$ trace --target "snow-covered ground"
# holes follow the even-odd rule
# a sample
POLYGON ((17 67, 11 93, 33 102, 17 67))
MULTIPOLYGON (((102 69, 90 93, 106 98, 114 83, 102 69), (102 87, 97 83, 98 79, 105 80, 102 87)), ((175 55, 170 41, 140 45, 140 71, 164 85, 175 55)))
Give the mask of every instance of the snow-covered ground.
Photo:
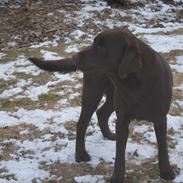
MULTIPOLYGON (((22 54, 11 60, 5 50, 0 53, 0 58, 3 62, 0 61, 0 99, 2 101, 0 105, 0 182, 5 183, 25 183, 51 181, 68 183, 74 181, 78 183, 103 183, 110 177, 112 169, 108 168, 104 171, 94 171, 91 174, 88 170, 73 175, 72 181, 66 179, 65 170, 55 174, 54 168, 47 168, 59 162, 60 167, 71 164, 73 166, 83 166, 75 162, 75 127, 78 120, 81 108, 80 102, 71 102, 80 99, 79 95, 81 90, 82 73, 78 72, 70 74, 58 74, 60 73, 49 74, 38 69, 27 60, 27 56, 22 54), (47 94, 59 97, 57 99, 42 101, 47 94), (29 103, 24 104, 28 99, 29 103)), ((66 23, 75 21, 78 26, 65 40, 66 46, 63 51, 68 54, 77 51, 81 48, 91 43, 95 35, 104 29, 123 26, 128 27, 131 31, 150 45, 157 51, 169 57, 172 69, 175 76, 179 76, 179 82, 175 83, 174 91, 178 91, 182 97, 183 92, 183 20, 176 21, 176 12, 182 10, 183 4, 178 6, 165 4, 158 0, 148 3, 143 7, 137 7, 129 9, 113 9, 107 5, 105 1, 96 1, 92 0, 88 1, 82 0, 82 6, 80 11, 68 12, 60 10, 60 13, 64 13, 66 23), (97 27, 91 29, 89 32, 85 32, 81 27, 90 20, 97 27)), ((152 166, 157 163, 157 151, 155 135, 151 123, 140 122, 132 125, 131 134, 128 140, 126 155, 128 175, 137 176, 139 182, 159 182, 158 172, 150 176, 148 171, 145 172, 133 170, 133 165, 143 169, 143 163, 148 162, 148 167, 152 166)), ((168 129, 170 160, 178 173, 176 179, 172 182, 179 183, 183 183, 183 98, 176 96, 173 98, 172 108, 179 112, 171 112, 168 116, 168 129)), ((94 114, 87 132, 86 142, 86 146, 92 160, 86 165, 95 170, 103 163, 107 166, 112 167, 114 163, 115 149, 115 142, 104 139, 98 127, 96 115, 94 114)), ((58 47, 59 38, 57 36, 53 42, 45 42, 30 46, 30 49, 38 49, 43 58, 50 60, 65 57, 55 51, 47 51, 49 47, 58 47)), ((109 125, 112 131, 114 131, 115 122, 115 115, 113 114, 110 119, 109 125)), ((49 16, 53 16, 55 12, 50 12, 49 16)))

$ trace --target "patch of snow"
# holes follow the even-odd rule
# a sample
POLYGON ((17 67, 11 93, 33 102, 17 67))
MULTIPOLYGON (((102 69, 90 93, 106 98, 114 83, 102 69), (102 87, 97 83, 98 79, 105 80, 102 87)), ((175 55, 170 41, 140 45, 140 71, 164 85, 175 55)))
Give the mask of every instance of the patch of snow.
POLYGON ((23 92, 24 91, 23 87, 30 85, 32 82, 31 80, 27 80, 27 81, 22 79, 20 80, 14 85, 10 86, 10 88, 3 91, 0 95, 0 99, 3 99, 14 96, 18 94, 23 92))
POLYGON ((76 45, 72 45, 68 46, 65 50, 65 52, 69 53, 76 52, 74 53, 79 52, 78 46, 76 45))
MULTIPOLYGON (((103 1, 97 2, 97 1, 93 4, 88 4, 88 5, 83 7, 81 11, 81 12, 86 13, 90 13, 96 11, 100 12, 104 10, 105 8, 106 10, 107 4, 107 3, 103 1)), ((109 9, 109 6, 108 7, 109 9)))
POLYGON ((63 58, 64 57, 58 56, 58 53, 44 50, 39 51, 43 54, 43 58, 46 60, 58 60, 63 58))
MULTIPOLYGON (((183 0, 174 0, 174 2, 179 3, 183 3, 183 0)), ((183 179, 182 178, 182 180, 183 180, 183 179)))
POLYGON ((129 0, 130 3, 138 3, 136 2, 142 3, 146 3, 146 0, 137 0, 139 1, 135 0, 129 0))
POLYGON ((39 164, 37 160, 35 159, 21 158, 17 160, 15 160, 1 161, 1 163, 0 167, 6 167, 8 170, 7 175, 8 175, 10 171, 12 175, 13 174, 14 174, 16 179, 17 179, 19 183, 32 183, 33 179, 37 179, 38 182, 40 182, 46 178, 47 178, 51 175, 48 172, 43 170, 39 169, 39 164))
POLYGON ((126 152, 129 157, 133 155, 135 151, 136 152, 138 153, 138 158, 136 160, 136 164, 141 164, 143 160, 144 161, 146 159, 151 158, 155 153, 156 155, 156 150, 154 146, 151 143, 150 145, 146 143, 144 144, 137 144, 133 142, 129 141, 131 140, 129 138, 127 145, 127 147, 126 152))
POLYGON ((47 16, 53 16, 55 14, 53 13, 48 13, 47 16))
POLYGON ((183 157, 182 159, 183 153, 183 136, 181 132, 182 131, 183 123, 183 117, 179 116, 174 116, 168 115, 168 119, 167 124, 168 124, 168 128, 173 128, 173 129, 175 132, 173 136, 172 137, 175 144, 176 142, 175 149, 172 149, 169 154, 171 163, 176 164, 180 171, 179 175, 177 175, 174 181, 174 182, 179 183, 181 183, 183 179, 183 157))
POLYGON ((24 135, 29 134, 29 131, 30 130, 26 129, 22 131, 21 130, 20 135, 24 135))
POLYGON ((80 93, 76 92, 77 93, 71 94, 69 96, 70 101, 71 100, 81 95, 80 93))
POLYGON ((5 55, 6 57, 6 54, 1 52, 0 53, 0 59, 2 59, 5 55))
MULTIPOLYGON (((9 183, 30 183, 34 178, 36 182, 41 182, 52 177, 47 171, 40 168, 40 163, 43 161, 49 164, 59 161, 62 163, 75 163, 75 140, 68 140, 69 131, 65 127, 65 122, 70 121, 78 121, 81 108, 64 107, 69 103, 66 98, 59 101, 60 110, 27 110, 20 108, 15 112, 0 111, 0 127, 13 126, 26 123, 33 125, 43 131, 49 130, 50 134, 45 134, 39 138, 31 140, 25 140, 21 141, 13 139, 3 141, 2 143, 11 142, 18 146, 18 153, 11 153, 12 160, 1 161, 0 168, 4 168, 8 170, 7 175, 11 174, 15 174, 17 180, 6 180, 1 178, 0 182, 9 183), (56 137, 53 142, 53 133, 63 133, 63 138, 56 137), (21 151, 28 151, 30 150, 35 153, 22 155, 21 151)), ((164 53, 172 50, 183 49, 183 35, 157 35, 162 33, 165 33, 182 28, 182 22, 174 22, 176 13, 174 13, 175 9, 173 5, 167 5, 158 0, 152 4, 146 3, 143 8, 139 7, 125 10, 117 9, 112 9, 107 5, 106 1, 87 0, 82 0, 82 11, 67 12, 63 10, 60 11, 64 16, 65 23, 75 22, 81 30, 75 30, 70 35, 79 40, 85 33, 86 39, 83 41, 92 42, 97 33, 102 31, 100 25, 109 28, 126 26, 140 37, 143 34, 145 38, 154 49, 164 53), (91 29, 86 33, 81 31, 82 26, 89 20, 93 20, 98 29, 91 29), (154 21, 154 17, 158 17, 158 21, 162 27, 156 27, 149 25, 149 21, 154 21), (105 21, 101 21, 96 12, 101 14, 106 13, 105 21), (151 6, 157 7, 154 10, 151 6), (124 18, 129 17, 130 21, 124 18), (152 35, 154 33, 159 33, 152 35)), ((110 164, 114 163, 116 145, 115 141, 111 141, 104 139, 98 126, 96 114, 94 114, 91 121, 91 125, 87 131, 86 144, 86 148, 92 158, 89 164, 95 167, 103 160, 110 164)), ((20 80, 14 85, 9 87, 0 94, 1 98, 10 98, 16 94, 20 99, 27 96, 37 101, 39 95, 49 92, 51 86, 54 86, 64 81, 68 80, 74 83, 75 78, 83 78, 83 73, 78 72, 71 74, 65 74, 53 73, 51 81, 43 85, 37 85, 27 86, 32 83, 31 77, 29 80, 20 80), (22 92, 25 87, 26 91, 22 92)), ((138 155, 133 162, 136 164, 142 164, 142 161, 153 157, 157 154, 155 145, 147 142, 156 143, 155 134, 148 125, 137 126, 137 124, 134 128, 134 132, 143 134, 144 140, 139 144, 128 139, 126 154, 126 160, 132 160, 135 151, 138 155)), ((175 132, 172 140, 176 142, 175 149, 170 149, 170 157, 171 163, 176 164, 180 169, 180 173, 176 178, 174 182, 179 183, 183 181, 183 137, 181 132, 183 124, 183 116, 176 116, 168 115, 168 129, 173 128, 175 132)), ((34 75, 39 75, 42 71, 32 64, 24 57, 21 56, 15 60, 4 64, 0 64, 0 79, 5 80, 16 79, 16 73, 22 73, 34 75)), ((83 176, 77 176, 74 178, 77 183, 104 182, 104 176, 96 175, 87 175, 83 176)), ((66 38, 68 47, 65 51, 69 53, 74 52, 78 52, 81 44, 73 44, 72 38, 66 38)), ((36 45, 32 45, 31 47, 39 48, 44 47, 57 46, 60 38, 56 36, 54 41, 46 41, 36 45)), ((42 49, 41 52, 46 60, 53 60, 63 58, 54 52, 49 52, 42 49)), ((182 62, 182 56, 178 56, 176 65, 171 67, 183 73, 182 62)), ((115 121, 116 117, 114 113, 110 118, 109 123, 110 128, 115 132, 115 121)), ((24 130, 19 133, 22 135, 32 133, 28 130, 24 130)), ((69 95, 71 99, 80 94, 78 93, 69 95)), ((65 92, 72 91, 72 87, 62 86, 67 87, 65 92)), ((82 86, 77 83, 72 86, 77 88, 82 86)), ((0 53, 0 59, 4 57, 5 53, 0 53)), ((183 90, 183 84, 176 87, 183 90)), ((181 4, 176 10, 177 11, 181 10, 181 4)), ((64 95, 64 90, 58 94, 64 95)), ((179 101, 180 106, 183 106, 182 101, 179 101)), ((49 12, 48 17, 54 14, 49 12)), ((183 0, 173 0, 179 2, 183 0)), ((130 0, 132 3, 136 0, 130 0)))
POLYGON ((0 95, 0 99, 4 99, 14 95, 16 95, 24 91, 23 90, 23 89, 18 86, 19 87, 12 88, 8 90, 4 90, 0 95))
POLYGON ((90 175, 87 175, 83 176, 79 176, 74 178, 74 180, 78 183, 105 183, 104 176, 97 175, 95 176, 90 175))
POLYGON ((183 117, 179 116, 173 116, 169 114, 167 116, 167 124, 168 128, 172 128, 176 131, 180 130, 180 129, 183 124, 183 117))
POLYGON ((183 35, 144 35, 144 37, 148 42, 152 48, 159 52, 166 53, 166 52, 170 52, 172 50, 183 50, 183 35))
POLYGON ((41 43, 34 45, 30 46, 30 48, 36 48, 49 47, 54 47, 58 46, 58 42, 60 39, 60 37, 56 36, 55 35, 55 39, 51 41, 45 41, 41 43))
POLYGON ((14 47, 18 44, 15 42, 9 42, 8 45, 10 47, 14 47))
POLYGON ((183 55, 179 56, 176 57, 176 61, 178 64, 182 64, 183 66, 183 55))
POLYGON ((24 93, 24 96, 31 98, 32 101, 37 101, 39 96, 44 94, 48 93, 49 90, 48 85, 35 86, 31 85, 31 87, 30 85, 24 93))
POLYGON ((0 64, 0 79, 5 80, 14 79, 17 78, 13 75, 14 69, 14 63, 7 63, 5 64, 0 64))
POLYGON ((34 110, 27 110, 19 108, 17 112, 12 112, 0 111, 1 120, 0 125, 0 127, 12 126, 26 123, 27 124, 32 124, 39 128, 41 130, 46 129, 44 128, 49 128, 53 130, 55 132, 59 131, 65 121, 77 121, 79 117, 80 107, 76 108, 74 108, 70 107, 72 108, 67 108, 63 109, 60 111, 56 111, 48 110, 46 111, 38 109, 34 110), (50 125, 49 121, 51 118, 53 122, 51 126, 50 125))
POLYGON ((149 127, 148 125, 138 125, 140 126, 135 126, 134 131, 132 132, 143 133, 144 133, 148 131, 149 127))
POLYGON ((71 35, 75 37, 77 39, 78 39, 82 36, 86 34, 82 31, 80 30, 76 30, 72 32, 71 35))
POLYGON ((70 80, 68 81, 74 81, 73 78, 74 77, 70 74, 61 74, 57 72, 56 72, 54 73, 53 74, 53 79, 55 80, 59 80, 59 82, 70 80))
POLYGON ((22 73, 36 75, 37 75, 44 71, 42 71, 35 66, 33 65, 31 65, 30 61, 28 61, 25 57, 21 56, 20 56, 14 61, 12 61, 4 64, 0 64, 0 79, 6 80, 15 79, 16 79, 16 75, 13 74, 19 72, 21 72, 22 73))
POLYGON ((33 65, 32 64, 27 58, 23 56, 19 56, 14 62, 13 60, 14 66, 14 68, 13 69, 15 73, 19 72, 21 73, 30 74, 35 76, 41 74, 39 73, 44 72, 35 66, 33 65))
POLYGON ((171 68, 175 70, 176 72, 183 73, 183 64, 171 64, 171 66, 170 64, 171 68))
POLYGON ((183 101, 179 101, 178 104, 181 110, 183 110, 183 101))
POLYGON ((134 132, 138 133, 143 134, 144 138, 150 142, 152 143, 156 143, 157 142, 156 139, 154 129, 151 131, 149 130, 151 129, 149 125, 141 125, 137 126, 137 124, 134 128, 133 134, 134 132))
POLYGON ((183 83, 175 87, 175 89, 182 90, 183 90, 183 83))
POLYGON ((155 131, 148 131, 144 134, 144 138, 148 140, 149 142, 153 143, 157 143, 156 136, 155 135, 155 131))
POLYGON ((56 85, 62 81, 69 80, 71 81, 73 79, 68 75, 61 75, 60 79, 58 80, 49 81, 49 82, 43 85, 37 85, 39 84, 33 85, 32 85, 26 88, 26 89, 22 95, 24 96, 22 97, 26 97, 31 98, 32 101, 37 101, 40 95, 42 95, 48 93, 50 91, 50 87, 52 87, 56 85))
POLYGON ((18 123, 18 119, 10 115, 9 114, 8 112, 4 111, 0 111, 0 118, 1 116, 0 127, 2 128, 8 126, 12 126, 17 124, 18 123))
POLYGON ((13 180, 9 180, 0 178, 0 182, 3 183, 17 183, 17 181, 13 180))
POLYGON ((168 22, 170 23, 161 23, 165 26, 164 27, 160 27, 148 28, 136 25, 130 25, 129 28, 134 34, 144 33, 145 34, 149 34, 161 32, 166 33, 179 29, 183 28, 182 27, 182 24, 178 23, 174 23, 168 22))

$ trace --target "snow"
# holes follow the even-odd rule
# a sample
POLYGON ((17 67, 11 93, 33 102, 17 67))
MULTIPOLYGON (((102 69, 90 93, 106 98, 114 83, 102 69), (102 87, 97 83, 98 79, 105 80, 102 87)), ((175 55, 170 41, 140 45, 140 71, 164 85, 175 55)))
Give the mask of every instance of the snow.
POLYGON ((179 56, 176 57, 177 61, 175 61, 179 64, 183 64, 183 55, 179 56))
POLYGON ((183 35, 145 35, 144 37, 152 47, 154 49, 159 52, 165 53, 166 52, 170 52, 172 50, 183 50, 183 35), (155 40, 157 41, 154 41, 155 40))
POLYGON ((48 90, 48 85, 44 85, 46 86, 31 86, 26 89, 29 89, 25 91, 24 95, 30 98, 31 98, 32 101, 37 101, 38 100, 38 96, 41 95, 48 93, 49 89, 48 90))
POLYGON ((173 64, 175 65, 171 65, 171 68, 175 70, 176 72, 183 73, 183 65, 173 64))
POLYGON ((183 124, 183 117, 179 116, 173 116, 169 115, 167 116, 168 118, 167 117, 168 121, 167 124, 168 122, 168 128, 172 128, 176 131, 178 131, 181 127, 183 124))
POLYGON ((105 183, 104 179, 103 181, 103 176, 97 175, 98 176, 86 175, 84 176, 79 176, 74 178, 74 180, 78 183, 97 183, 95 182, 100 183, 105 183))
POLYGON ((141 126, 136 126, 136 129, 135 127, 134 132, 138 133, 142 133, 142 134, 146 132, 147 131, 148 131, 149 126, 145 125, 139 125, 141 126))
POLYGON ((80 30, 76 30, 72 32, 71 35, 75 37, 77 39, 78 39, 82 36, 86 34, 82 31, 80 30))
POLYGON ((0 94, 0 99, 4 99, 8 98, 12 96, 14 96, 23 92, 23 90, 24 92, 23 87, 30 85, 32 82, 31 80, 19 80, 16 84, 9 87, 9 89, 7 89, 0 94))
POLYGON ((56 52, 54 52, 44 50, 39 51, 43 54, 43 58, 46 60, 58 60, 64 58, 59 56, 58 55, 56 52))
POLYGON ((175 70, 176 72, 183 73, 183 55, 179 56, 177 56, 176 59, 176 64, 171 64, 171 68, 175 70))
MULTIPOLYGON (((40 130, 40 137, 31 140, 29 139, 19 140, 12 137, 1 142, 0 153, 3 153, 3 144, 8 143, 12 143, 18 148, 17 152, 10 153, 10 159, 0 161, 0 169, 6 169, 7 171, 0 174, 0 182, 5 183, 31 183, 33 179, 37 182, 42 182, 51 179, 53 176, 50 171, 42 169, 40 165, 43 161, 47 164, 51 164, 55 162, 75 164, 75 139, 70 140, 69 135, 70 131, 65 127, 65 123, 69 121, 78 122, 81 106, 74 107, 70 106, 66 94, 68 94, 69 101, 79 96, 79 92, 73 92, 72 88, 81 88, 81 83, 75 82, 75 78, 83 79, 83 74, 79 72, 68 74, 52 73, 51 80, 43 84, 35 83, 31 77, 18 79, 16 73, 22 73, 26 75, 38 76, 44 72, 39 69, 30 63, 24 55, 21 55, 14 60, 10 60, 5 63, 0 63, 0 80, 4 81, 17 80, 15 84, 10 85, 0 92, 0 99, 7 99, 11 101, 18 99, 28 98, 35 102, 39 102, 39 96, 43 94, 48 94, 56 85, 60 85, 66 90, 57 93, 64 98, 56 102, 59 107, 55 109, 34 109, 30 110, 17 106, 14 111, 7 111, 1 107, 0 116, 0 128, 14 127, 15 128, 19 125, 33 125, 36 130, 40 130), (10 175, 14 174, 16 179, 7 180, 3 175, 10 175), (63 138, 56 137, 53 141, 54 133, 63 133, 63 138), (20 152, 27 152, 32 150, 33 154, 23 154, 20 152), (73 82, 71 86, 62 83, 73 82)), ((183 24, 179 22, 173 22, 175 14, 173 5, 167 5, 159 1, 153 6, 157 6, 160 11, 153 11, 147 2, 145 7, 127 10, 113 9, 104 1, 96 1, 92 0, 88 1, 82 0, 82 9, 73 15, 73 12, 66 12, 62 10, 60 12, 64 13, 65 22, 70 22, 74 21, 81 26, 77 29, 72 31, 70 35, 74 40, 82 39, 83 34, 86 37, 85 42, 91 42, 97 33, 97 29, 90 32, 85 32, 80 29, 88 19, 94 19, 96 26, 104 25, 108 28, 112 28, 118 26, 127 26, 134 34, 143 39, 158 52, 166 53, 176 50, 183 50, 183 35, 178 33, 172 35, 172 31, 183 28, 183 24), (158 17, 161 27, 147 27, 148 21, 154 20, 154 17, 158 17), (106 11, 110 14, 103 22, 96 16, 95 12, 102 13, 106 11), (120 19, 130 14, 131 21, 120 19)), ((91 157, 91 161, 87 163, 95 168, 102 161, 112 166, 114 164, 115 152, 115 141, 111 141, 104 139, 98 126, 96 114, 94 114, 87 132, 86 143, 86 148, 91 157)), ((156 139, 152 123, 140 125, 137 123, 133 128, 132 133, 136 135, 141 134, 142 138, 140 142, 136 142, 129 138, 127 144, 126 159, 129 163, 132 158, 134 164, 140 165, 148 159, 153 158, 157 155, 156 139), (135 151, 138 155, 138 157, 133 158, 135 151)), ((183 136, 182 132, 183 122, 183 115, 181 112, 179 116, 168 115, 168 129, 174 130, 175 134, 170 136, 173 143, 175 141, 175 148, 169 150, 170 159, 171 163, 176 164, 180 171, 173 183, 181 183, 183 179, 183 136)), ((58 36, 52 41, 45 41, 37 44, 33 44, 30 48, 39 48, 43 58, 46 60, 51 60, 62 59, 63 57, 52 51, 47 51, 45 48, 57 46, 60 39, 58 36)), ((107 175, 92 175, 88 174, 81 176, 78 175, 73 178, 78 183, 104 183, 107 175)), ((73 43, 73 39, 67 38, 67 46, 64 52, 70 53, 79 51, 80 47, 87 43, 73 43)), ((175 63, 170 66, 177 72, 183 73, 183 55, 175 56, 175 63)), ((20 130, 19 136, 31 136, 32 132, 28 128, 20 130)), ((113 132, 115 128, 115 113, 110 118, 109 125, 113 132)), ((177 100, 176 102, 183 110, 183 100, 177 100)), ((5 51, 0 53, 0 60, 7 56, 5 51)), ((183 83, 173 88, 183 90, 183 83)), ((60 181, 63 177, 62 172, 60 172, 60 181)), ((52 16, 55 14, 51 12, 47 16, 52 16)), ((175 0, 175 2, 182 2, 182 0, 175 0)), ((132 4, 137 1, 131 0, 132 4)), ((77 134, 74 130, 73 135, 77 134)))
POLYGON ((80 50, 75 46, 77 45, 70 45, 72 46, 68 46, 65 50, 65 52, 70 53, 74 52, 78 52, 80 50))
POLYGON ((58 41, 61 39, 57 36, 54 37, 56 38, 52 41, 45 41, 41 43, 35 45, 34 43, 31 47, 30 45, 30 48, 38 48, 49 47, 53 47, 58 45, 58 41))
POLYGON ((7 55, 5 54, 0 52, 0 59, 1 59, 5 56, 7 55))
MULTIPOLYGON (((6 161, 2 161, 0 167, 5 167, 12 173, 16 174, 19 182, 24 182, 26 177, 32 177, 39 178, 40 180, 50 176, 48 173, 42 170, 39 170, 39 162, 44 161, 53 162, 58 160, 63 163, 75 163, 74 155, 75 153, 75 141, 70 141, 66 139, 58 139, 53 142, 49 140, 52 138, 48 135, 40 139, 36 139, 32 141, 16 141, 16 145, 21 147, 18 152, 25 151, 31 151, 35 152, 30 159, 27 157, 21 158, 15 156, 13 160, 6 161), (57 152, 54 151, 55 144, 58 148, 58 146, 63 146, 63 149, 57 152), (49 150, 43 150, 47 148, 49 150)), ((37 109, 38 110, 27 111, 24 109, 20 109, 14 113, 7 113, 1 111, 0 116, 6 121, 1 127, 17 125, 21 123, 32 124, 36 125, 41 130, 48 128, 47 122, 51 119, 55 123, 50 127, 50 131, 59 130, 59 125, 64 123, 64 121, 74 120, 78 120, 78 110, 76 111, 74 107, 73 108, 60 111, 53 111, 51 110, 45 111, 37 109)), ((95 131, 93 135, 86 138, 86 146, 88 151, 92 158, 90 162, 92 166, 97 166, 101 159, 109 163, 114 163, 115 149, 115 142, 107 140, 104 140, 100 132, 99 132, 96 127, 95 131)), ((136 160, 136 164, 140 164, 144 160, 151 157, 155 154, 156 150, 152 145, 144 144, 137 144, 133 142, 129 138, 126 152, 128 159, 132 156, 134 152, 138 152, 138 160, 136 160)), ((168 115, 168 128, 174 128, 174 130, 178 131, 183 123, 183 118, 181 117, 168 115)), ((183 141, 181 139, 176 146, 176 152, 182 153, 182 145, 183 141)), ((88 181, 88 177, 80 177, 76 180, 84 180, 88 181)), ((141 130, 139 126, 136 130, 142 132, 145 130, 141 130)), ((151 141, 152 141, 150 136, 145 137, 151 141)), ((27 179, 26 178, 27 182, 31 182, 31 179, 27 179)), ((177 164, 182 166, 180 160, 177 164)), ((142 129, 147 128, 143 124, 142 129)), ((175 152, 170 156, 173 157, 175 152)), ((94 180, 99 178, 95 177, 94 176, 94 180)))
POLYGON ((0 125, 1 129, 2 127, 17 125, 18 119, 14 118, 15 117, 9 116, 9 114, 5 111, 0 111, 1 121, 0 125))
POLYGON ((12 61, 9 62, 4 64, 0 64, 0 79, 6 80, 15 79, 16 79, 16 72, 21 72, 26 74, 30 74, 30 73, 35 76, 40 74, 42 71, 36 67, 30 64, 30 60, 29 62, 24 56, 19 56, 16 60, 12 61))
POLYGON ((17 160, 1 161, 1 167, 5 167, 13 174, 15 174, 17 179, 18 179, 19 183, 32 182, 33 178, 36 178, 38 182, 40 182, 46 178, 49 177, 49 173, 45 171, 39 169, 39 163, 35 160, 25 158, 21 158, 17 160))

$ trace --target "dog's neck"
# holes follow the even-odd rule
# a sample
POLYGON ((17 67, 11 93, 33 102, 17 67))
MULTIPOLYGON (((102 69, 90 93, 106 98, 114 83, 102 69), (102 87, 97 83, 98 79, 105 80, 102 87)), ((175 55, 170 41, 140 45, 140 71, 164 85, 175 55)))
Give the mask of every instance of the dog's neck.
POLYGON ((121 79, 117 73, 115 72, 111 73, 108 73, 107 75, 113 84, 115 88, 115 90, 122 91, 118 93, 121 93, 128 98, 130 98, 134 101, 137 101, 136 97, 133 92, 129 92, 131 91, 126 87, 125 81, 124 80, 126 79, 121 79))

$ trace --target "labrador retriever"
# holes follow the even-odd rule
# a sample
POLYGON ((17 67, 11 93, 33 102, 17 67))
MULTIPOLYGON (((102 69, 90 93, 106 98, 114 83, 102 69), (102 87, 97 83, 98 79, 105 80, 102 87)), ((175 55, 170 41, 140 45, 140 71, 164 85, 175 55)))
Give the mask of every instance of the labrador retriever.
POLYGON ((89 161, 90 158, 85 148, 84 136, 91 116, 97 107, 102 95, 106 92, 107 100, 98 113, 99 124, 104 135, 114 140, 114 135, 109 130, 107 123, 109 117, 114 110, 117 114, 116 129, 116 153, 114 171, 111 180, 112 183, 121 183, 124 181, 125 169, 125 152, 128 135, 129 122, 134 119, 139 120, 147 120, 153 122, 158 145, 158 154, 160 174, 161 177, 167 180, 171 180, 175 178, 175 175, 172 169, 169 161, 167 145, 167 114, 169 110, 172 94, 172 75, 170 67, 164 58, 158 53, 146 44, 134 36, 131 32, 126 29, 111 29, 103 32, 96 36, 92 45, 76 54, 71 58, 53 62, 42 62, 41 60, 34 58, 30 58, 31 61, 39 67, 46 70, 57 71, 63 72, 63 66, 68 61, 72 71, 79 70, 84 71, 84 80, 82 106, 82 110, 77 127, 76 148, 76 161, 89 161))

